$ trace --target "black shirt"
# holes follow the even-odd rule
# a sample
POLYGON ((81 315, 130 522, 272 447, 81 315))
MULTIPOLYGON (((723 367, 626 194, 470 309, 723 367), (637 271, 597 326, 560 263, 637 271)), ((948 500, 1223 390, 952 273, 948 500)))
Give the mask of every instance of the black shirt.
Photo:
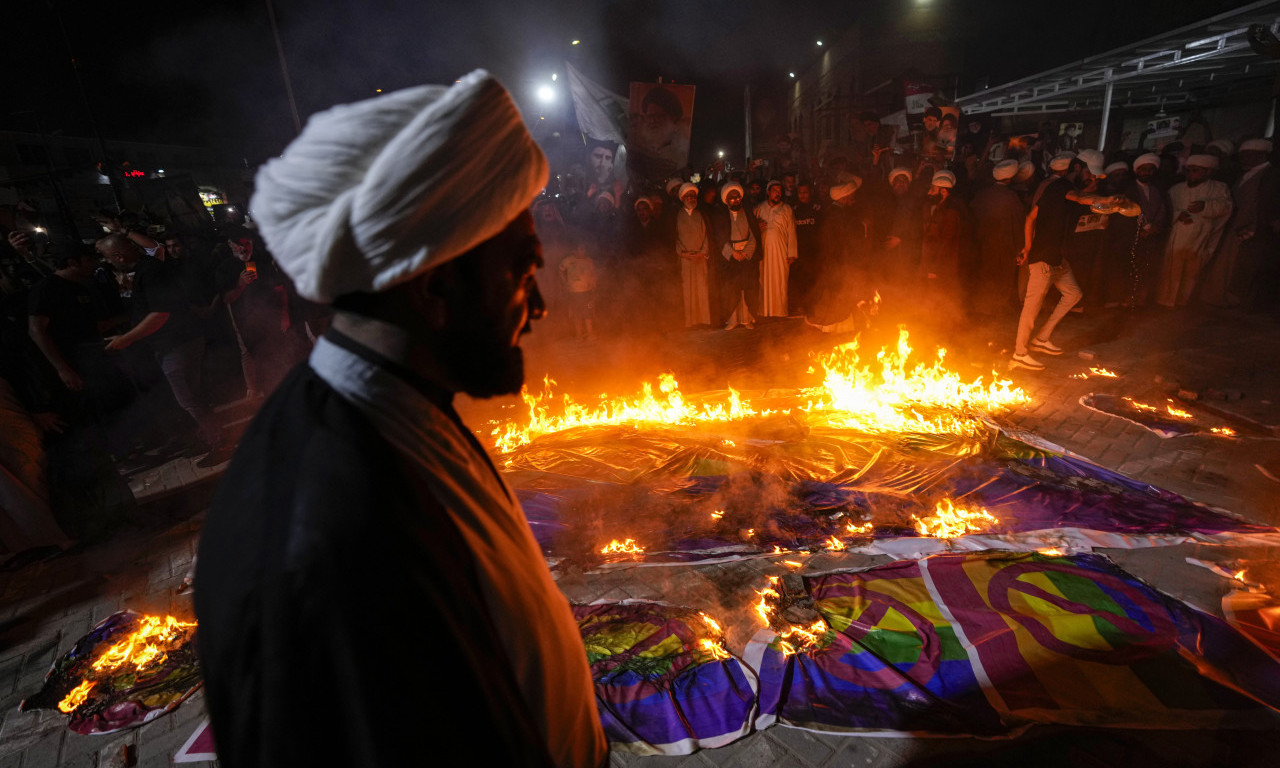
POLYGON ((92 290, 87 286, 61 277, 55 274, 43 280, 32 288, 29 295, 29 315, 49 317, 48 332, 57 348, 66 355, 78 345, 88 343, 102 344, 102 338, 97 325, 102 309, 92 290))
POLYGON ((1037 212, 1034 235, 1027 263, 1043 262, 1052 267, 1062 264, 1065 240, 1069 230, 1074 231, 1082 206, 1066 199, 1066 194, 1072 190, 1071 181, 1060 177, 1048 183, 1036 204, 1037 212))
POLYGON ((156 354, 164 354, 180 344, 200 335, 200 329, 189 307, 187 293, 179 273, 162 262, 150 257, 144 257, 138 261, 133 282, 132 299, 132 319, 135 326, 151 312, 169 312, 169 318, 160 329, 146 338, 156 354))

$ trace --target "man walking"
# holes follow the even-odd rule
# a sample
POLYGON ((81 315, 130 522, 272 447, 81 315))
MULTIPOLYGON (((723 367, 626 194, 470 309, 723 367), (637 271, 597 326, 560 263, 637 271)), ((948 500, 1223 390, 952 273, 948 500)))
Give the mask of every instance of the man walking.
POLYGON ((471 749, 477 763, 528 766, 603 766, 608 756, 580 634, 513 494, 451 404, 456 392, 479 398, 519 392, 524 379, 520 337, 545 310, 535 275, 543 260, 528 205, 545 184, 549 168, 506 90, 485 72, 477 70, 451 85, 412 88, 316 114, 293 144, 259 171, 252 208, 268 246, 303 298, 335 305, 333 326, 260 410, 219 488, 203 531, 195 583, 200 659, 219 760, 225 766, 399 766, 421 762, 424 732, 471 749), (486 160, 459 165, 459 156, 486 160))

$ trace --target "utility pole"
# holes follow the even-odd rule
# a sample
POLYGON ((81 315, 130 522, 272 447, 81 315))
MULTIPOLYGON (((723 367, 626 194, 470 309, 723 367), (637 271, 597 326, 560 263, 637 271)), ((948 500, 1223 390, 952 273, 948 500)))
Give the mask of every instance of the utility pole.
POLYGON ((272 0, 264 0, 272 31, 287 98, 296 135, 301 133, 302 128, 286 60, 273 3, 272 0))

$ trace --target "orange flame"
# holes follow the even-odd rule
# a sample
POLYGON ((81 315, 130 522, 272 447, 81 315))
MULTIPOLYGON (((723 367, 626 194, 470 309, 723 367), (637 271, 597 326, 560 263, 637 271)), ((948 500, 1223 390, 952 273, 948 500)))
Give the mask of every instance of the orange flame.
POLYGON ((135 668, 140 670, 149 665, 161 662, 167 657, 156 644, 169 645, 181 639, 187 630, 198 626, 195 622, 182 622, 173 617, 143 616, 138 629, 103 652, 92 664, 92 669, 99 672, 115 670, 127 663, 132 663, 135 668))
POLYGON ((1101 377, 1112 378, 1118 378, 1119 375, 1107 369, 1098 367, 1091 367, 1089 370, 1092 375, 1101 377))
POLYGON ((1131 397, 1125 396, 1122 399, 1130 403, 1136 409, 1149 412, 1156 412, 1159 410, 1155 407, 1147 404, 1134 401, 1131 397))
POLYGON ((1172 405, 1167 405, 1167 412, 1174 417, 1184 419, 1190 419, 1194 417, 1190 412, 1177 408, 1172 405))
POLYGON ((69 692, 67 696, 57 705, 59 711, 69 714, 86 701, 90 692, 96 685, 96 681, 86 680, 69 692))
POLYGON ((700 644, 704 651, 708 652, 714 660, 721 661, 731 659, 732 655, 723 648, 721 640, 707 639, 705 638, 700 640, 700 644))
POLYGON ((936 504, 934 514, 923 519, 913 516, 917 530, 921 535, 941 539, 948 539, 960 537, 969 533, 980 532, 999 521, 984 509, 972 510, 957 507, 951 499, 944 499, 936 504))
POLYGON ((1065 555, 1063 551, 1055 547, 1056 548, 1050 548, 1042 549, 1038 550, 1039 554, 1057 557, 1065 555))
POLYGON ((874 523, 868 522, 860 526, 856 525, 852 522, 846 524, 846 529, 850 534, 857 535, 871 533, 874 529, 874 523))
POLYGON ((803 567, 803 563, 795 561, 788 560, 784 560, 783 563, 789 566, 794 568, 798 568, 803 567))
POLYGON ((715 520, 719 520, 724 517, 725 511, 723 510, 716 510, 711 513, 711 517, 715 520))
POLYGON ((833 535, 826 543, 828 547, 829 551, 841 551, 846 549, 846 545, 835 536, 833 535))
POLYGON ((1226 427, 1216 427, 1211 429, 1211 433, 1227 436, 1233 436, 1237 433, 1233 429, 1226 427))
POLYGON ((601 555, 620 554, 640 554, 645 551, 643 547, 639 545, 631 538, 627 538, 625 541, 613 540, 607 545, 600 550, 601 555))

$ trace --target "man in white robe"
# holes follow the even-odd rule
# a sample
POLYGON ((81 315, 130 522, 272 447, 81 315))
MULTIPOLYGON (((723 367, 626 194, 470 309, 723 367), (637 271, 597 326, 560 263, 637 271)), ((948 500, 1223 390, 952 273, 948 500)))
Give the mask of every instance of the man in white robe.
POLYGON ((1232 211, 1232 198, 1227 184, 1209 177, 1219 164, 1217 158, 1211 155, 1192 155, 1186 162, 1186 180, 1170 189, 1169 196, 1174 218, 1166 247, 1156 303, 1168 308, 1187 305, 1194 291, 1201 271, 1217 248, 1227 221, 1232 211))
POLYGON ((691 327, 711 324, 709 265, 711 247, 712 229, 707 216, 698 206, 699 191, 695 184, 685 183, 680 187, 679 196, 682 205, 675 215, 675 249, 681 264, 682 285, 685 327, 691 327))
POLYGON ((765 317, 784 317, 788 315, 787 290, 790 265, 796 260, 798 253, 794 214, 790 206, 782 201, 783 188, 781 182, 775 180, 768 183, 765 200, 756 209, 755 214, 762 235, 763 257, 761 263, 761 315, 765 317))

